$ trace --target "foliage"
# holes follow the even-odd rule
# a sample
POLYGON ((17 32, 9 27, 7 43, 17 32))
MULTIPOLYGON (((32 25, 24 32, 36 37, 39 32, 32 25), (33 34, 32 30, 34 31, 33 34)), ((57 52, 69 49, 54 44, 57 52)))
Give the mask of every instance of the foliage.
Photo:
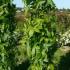
POLYGON ((14 16, 16 11, 15 7, 16 6, 12 4, 11 1, 12 0, 0 0, 1 1, 0 4, 0 70, 13 70, 13 69, 15 65, 15 61, 16 63, 15 59, 15 55, 17 48, 16 50, 16 46, 17 42, 15 37, 17 35, 14 33, 15 27, 16 26, 14 16))
MULTIPOLYGON (((15 17, 16 13, 16 9, 15 5, 12 4, 12 0, 0 0, 0 70, 56 70, 56 67, 58 70, 58 63, 61 62, 61 56, 64 56, 65 52, 63 53, 61 50, 61 48, 57 48, 62 45, 59 45, 59 42, 61 42, 61 44, 66 45, 66 44, 70 44, 69 37, 70 39, 70 31, 66 32, 61 37, 57 35, 57 31, 60 32, 58 31, 60 30, 56 30, 56 22, 57 24, 56 19, 57 21, 55 13, 56 8, 55 5, 52 0, 23 0, 25 1, 24 16, 21 16, 25 18, 24 19, 22 22, 22 18, 20 18, 20 22, 18 19, 16 23, 16 21, 15 17), (15 24, 17 23, 17 25, 15 24)), ((67 27, 69 25, 69 21, 68 24, 65 24, 68 19, 70 18, 66 18, 64 17, 65 20, 64 23, 67 27)), ((60 17, 59 18, 60 20, 60 17)))
POLYGON ((61 36, 60 42, 63 46, 65 46, 63 45, 70 46, 70 30, 67 31, 63 34, 61 36))
POLYGON ((57 24, 57 31, 63 34, 65 32, 68 30, 69 30, 70 26, 70 18, 69 14, 70 16, 69 12, 61 10, 57 10, 59 11, 56 10, 57 24), (61 13, 61 11, 62 11, 62 12, 61 13))
POLYGON ((25 12, 24 12, 25 14, 29 13, 30 15, 26 20, 23 25, 24 25, 23 28, 23 36, 21 40, 20 39, 20 43, 21 43, 23 44, 19 46, 18 49, 22 48, 20 51, 19 49, 20 55, 18 55, 19 62, 23 62, 23 61, 28 59, 30 62, 30 67, 29 65, 28 70, 47 70, 51 69, 49 70, 54 70, 54 64, 52 60, 53 58, 53 56, 57 49, 57 43, 56 38, 57 40, 56 31, 56 19, 55 14, 51 14, 54 12, 55 12, 55 6, 52 1, 53 0, 37 0, 33 2, 31 2, 28 4, 27 5, 25 8, 25 12), (21 57, 22 55, 22 59, 21 57))

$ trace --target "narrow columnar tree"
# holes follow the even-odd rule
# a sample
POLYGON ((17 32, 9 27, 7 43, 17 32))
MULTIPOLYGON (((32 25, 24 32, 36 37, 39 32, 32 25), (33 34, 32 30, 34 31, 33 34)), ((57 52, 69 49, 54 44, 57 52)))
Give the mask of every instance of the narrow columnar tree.
POLYGON ((56 39, 57 41, 56 30, 56 23, 55 10, 55 6, 52 0, 25 0, 25 6, 26 4, 25 9, 25 14, 29 13, 27 14, 29 14, 28 18, 27 18, 25 23, 24 24, 24 30, 23 28, 24 32, 24 38, 23 36, 21 43, 22 41, 23 45, 22 47, 28 48, 27 49, 27 55, 30 61, 30 65, 28 69, 31 70, 54 70, 54 64, 52 60, 53 58, 53 56, 57 49, 57 43, 56 39))

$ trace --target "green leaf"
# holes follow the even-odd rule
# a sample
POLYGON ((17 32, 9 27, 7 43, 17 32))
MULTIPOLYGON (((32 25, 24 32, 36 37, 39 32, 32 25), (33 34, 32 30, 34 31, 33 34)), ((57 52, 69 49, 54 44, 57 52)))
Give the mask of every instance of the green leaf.
POLYGON ((30 38, 32 35, 33 37, 34 30, 30 30, 29 33, 30 38))

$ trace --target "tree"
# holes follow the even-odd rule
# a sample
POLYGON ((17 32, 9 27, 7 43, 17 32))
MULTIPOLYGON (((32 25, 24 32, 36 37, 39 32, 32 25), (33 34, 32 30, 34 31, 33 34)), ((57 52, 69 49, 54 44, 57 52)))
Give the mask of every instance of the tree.
POLYGON ((14 35, 15 36, 14 32, 16 24, 15 25, 16 21, 15 23, 15 18, 14 17, 16 12, 15 5, 12 4, 12 0, 0 0, 0 70, 13 70, 13 69, 15 65, 15 60, 14 62, 15 58, 15 54, 16 50, 15 51, 16 46, 15 48, 16 43, 15 39, 14 35))
POLYGON ((30 65, 28 69, 29 70, 47 70, 51 69, 49 70, 54 70, 54 65, 53 60, 52 62, 53 56, 54 54, 57 49, 57 43, 56 39, 57 39, 56 33, 56 29, 55 25, 56 19, 54 12, 55 12, 55 6, 52 0, 34 0, 32 1, 26 0, 26 4, 27 4, 25 8, 25 13, 29 13, 30 14, 30 18, 29 16, 24 24, 24 29, 23 27, 24 33, 24 35, 21 42, 23 43, 23 46, 21 47, 25 47, 27 51, 26 54, 28 58, 30 61, 30 65))

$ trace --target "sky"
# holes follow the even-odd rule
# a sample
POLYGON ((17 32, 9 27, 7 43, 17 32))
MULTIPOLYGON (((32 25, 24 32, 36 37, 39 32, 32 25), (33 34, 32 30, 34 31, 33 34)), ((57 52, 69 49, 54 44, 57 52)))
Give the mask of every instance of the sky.
MULTIPOLYGON (((57 8, 62 9, 63 8, 67 8, 65 9, 70 8, 70 0, 53 0, 57 8)), ((13 3, 16 4, 16 7, 24 7, 24 3, 23 5, 22 0, 14 0, 13 3)))
POLYGON ((24 5, 22 1, 23 0, 14 0, 13 3, 16 4, 16 7, 24 7, 24 5))
POLYGON ((63 8, 67 8, 65 9, 70 8, 70 0, 53 0, 56 6, 56 7, 60 9, 61 8, 62 9, 63 8))

